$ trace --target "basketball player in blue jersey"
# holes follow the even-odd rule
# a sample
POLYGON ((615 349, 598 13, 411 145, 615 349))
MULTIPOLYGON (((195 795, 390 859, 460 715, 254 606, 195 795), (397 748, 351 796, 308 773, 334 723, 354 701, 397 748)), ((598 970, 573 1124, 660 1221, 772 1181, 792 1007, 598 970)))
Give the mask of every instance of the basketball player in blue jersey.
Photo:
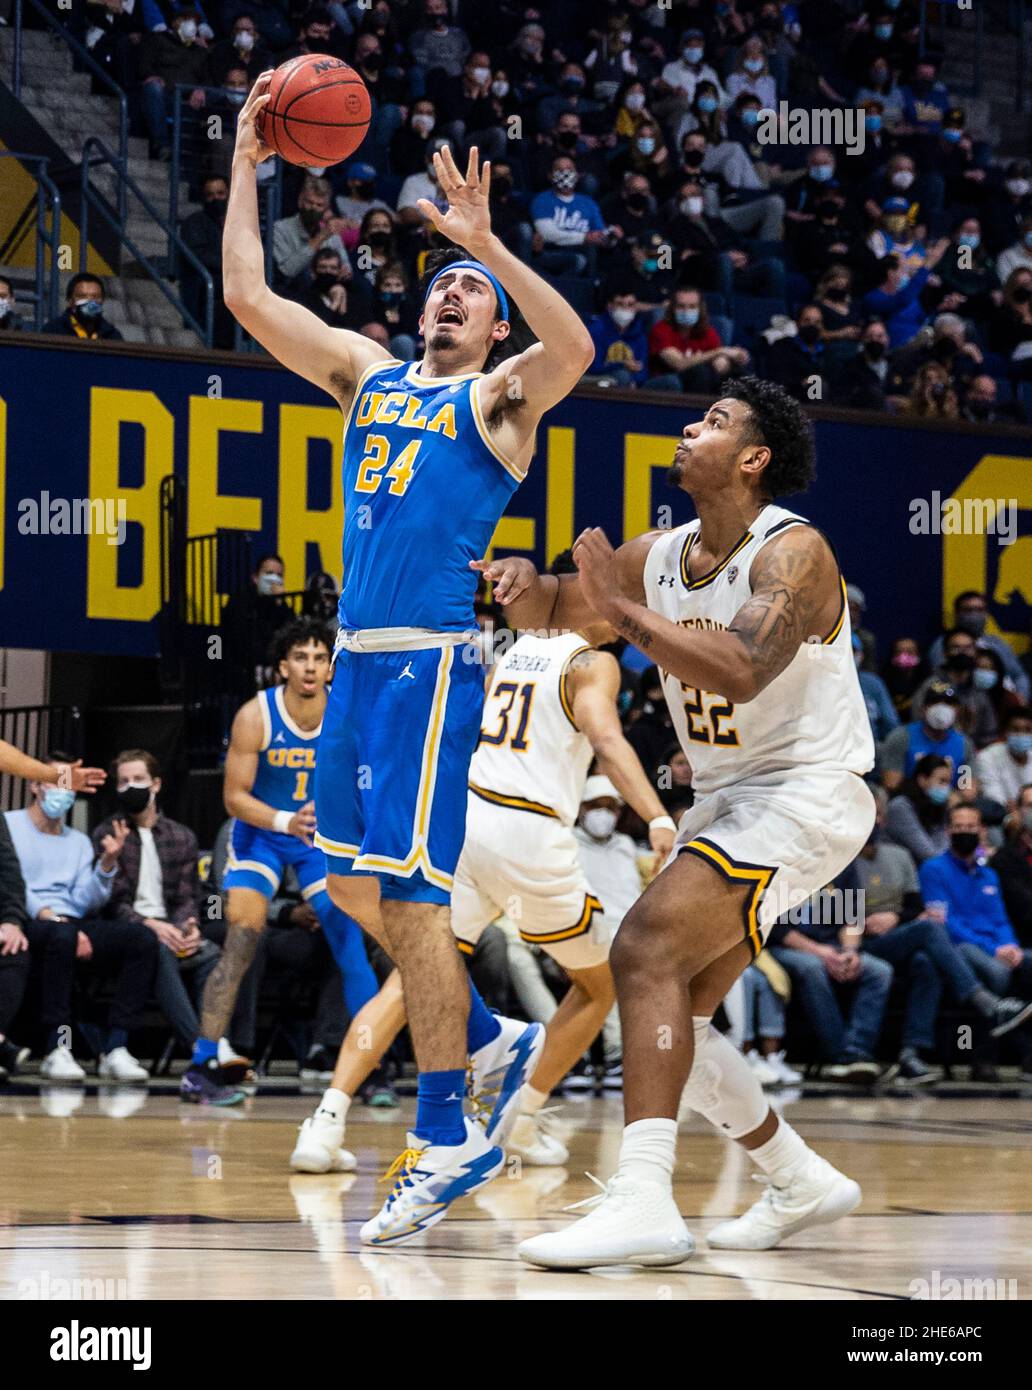
POLYGON ((229 1084, 218 1062, 218 1044, 228 1027, 243 976, 252 962, 266 921, 268 903, 278 888, 287 866, 293 867, 305 901, 313 908, 342 975, 346 1008, 353 1017, 377 994, 378 984, 366 954, 361 929, 332 902, 327 892, 325 858, 312 844, 315 822, 312 794, 316 765, 316 748, 324 718, 331 651, 324 630, 310 619, 289 624, 277 637, 277 669, 283 684, 262 690, 239 710, 233 723, 225 771, 224 799, 227 811, 235 818, 223 884, 227 894, 228 931, 220 961, 206 983, 201 1010, 202 1033, 181 1084, 181 1099, 194 1103, 220 1105, 239 1104, 245 1093, 229 1084))
POLYGON ((419 208, 443 236, 466 251, 438 268, 428 285, 419 327, 427 346, 422 362, 400 363, 370 339, 325 325, 304 308, 274 295, 266 285, 256 197, 256 164, 272 153, 257 140, 253 116, 267 103, 270 74, 261 75, 240 114, 223 246, 224 301, 244 328, 283 363, 335 397, 344 415, 343 473, 345 521, 336 669, 320 754, 316 788, 317 844, 327 856, 327 884, 334 901, 380 941, 399 968, 420 1076, 416 1121, 381 1213, 363 1227, 362 1240, 384 1245, 413 1237, 441 1218, 452 1201, 479 1188, 501 1169, 505 1125, 544 1041, 540 1025, 504 1025, 489 1014, 470 985, 450 927, 449 894, 464 835, 467 771, 479 730, 484 679, 471 642, 476 575, 469 566, 487 551, 498 520, 528 467, 540 416, 569 392, 594 357, 590 335, 563 297, 508 251, 491 231, 488 197, 491 171, 473 148, 464 177, 447 150, 433 157, 446 212, 423 200, 419 208), (491 1094, 498 1115, 483 1129, 464 1114, 467 1058, 472 1061, 472 1091, 491 1094), (509 347, 511 294, 537 341, 514 355, 509 347))

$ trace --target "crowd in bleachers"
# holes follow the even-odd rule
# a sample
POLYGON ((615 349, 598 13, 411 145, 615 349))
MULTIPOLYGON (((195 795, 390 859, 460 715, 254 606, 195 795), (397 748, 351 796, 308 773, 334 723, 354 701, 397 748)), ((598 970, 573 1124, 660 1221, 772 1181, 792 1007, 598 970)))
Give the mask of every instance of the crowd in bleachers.
MULTIPOLYGON (((493 163, 492 224, 508 245, 560 288, 591 326, 597 356, 587 376, 601 385, 708 391, 746 369, 772 378, 806 401, 981 423, 1026 420, 1032 392, 1032 169, 1027 159, 1002 159, 968 128, 967 114, 940 78, 940 63, 911 0, 688 0, 672 8, 642 0, 412 0, 339 1, 313 9, 296 0, 90 0, 79 26, 92 54, 129 93, 136 129, 147 134, 154 159, 170 158, 175 88, 183 88, 183 171, 204 208, 184 220, 181 235, 218 282, 235 114, 258 73, 295 55, 326 51, 354 64, 372 95, 371 130, 352 159, 324 170, 284 169, 284 214, 269 229, 275 285, 329 322, 374 336, 403 358, 420 355, 418 286, 426 254, 442 240, 416 206, 419 197, 440 202, 431 155, 447 142, 461 162, 473 144, 493 163), (828 146, 768 142, 765 115, 785 101, 793 111, 858 111, 862 140, 828 146), (205 139, 201 123, 214 113, 225 118, 222 139, 205 139)), ((68 311, 46 329, 80 337, 106 336, 95 290, 73 281, 68 311)), ((218 294, 215 343, 232 347, 235 332, 218 294)), ((182 272, 183 299, 197 312, 200 290, 187 265, 182 272)), ((0 329, 14 320, 0 281, 0 329)))
MULTIPOLYGON (((805 1063, 833 1079, 868 1083, 885 1076, 920 1086, 937 1080, 936 1063, 972 1065, 977 1079, 992 1081, 998 1061, 1017 1063, 1032 1080, 1032 1022, 1012 1026, 1032 1000, 1032 653, 1020 658, 986 627, 985 594, 958 594, 954 625, 927 649, 903 634, 883 653, 865 622, 865 595, 853 584, 848 589, 855 657, 878 755, 869 779, 878 800, 877 827, 852 866, 806 904, 786 904, 765 949, 725 1002, 726 1023, 766 1085, 791 1084, 805 1063), (968 1027, 972 1045, 957 1044, 968 1027)), ((147 1015, 182 1057, 199 1034, 199 998, 226 934, 221 886, 229 822, 209 847, 163 811, 161 769, 149 750, 127 748, 116 758, 91 837, 68 825, 74 792, 34 782, 29 805, 0 817, 0 1070, 15 1072, 33 1048, 49 1081, 82 1081, 82 1058, 97 1057, 104 1080, 142 1082, 149 1076, 129 1044, 147 1015)), ((288 875, 272 904, 260 953, 248 972, 220 1058, 288 1058, 312 1082, 326 1078, 347 1025, 339 975, 314 914, 288 875)), ((586 782, 576 834, 589 880, 605 905, 607 929, 613 933, 654 870, 645 832, 604 776, 586 782)), ((678 746, 657 672, 631 647, 617 648, 623 674, 620 708, 628 738, 674 820, 693 803, 691 763, 678 746)), ((562 971, 503 918, 486 931, 469 965, 486 1000, 497 1009, 545 1021, 564 990, 562 971)), ((226 605, 241 660, 258 685, 271 677, 258 648, 295 616, 283 599, 283 561, 263 555, 245 591, 226 605)), ((593 1064, 586 1061, 570 1084, 620 1084, 620 1032, 614 1011, 593 1064)), ((306 589, 305 610, 324 619, 333 610, 334 581, 319 572, 306 589)), ((477 605, 485 652, 495 649, 505 620, 484 598, 477 605)), ((393 1062, 374 1076, 369 1093, 381 1104, 393 1103, 393 1062)), ((388 962, 370 945, 373 968, 385 978, 388 962)))

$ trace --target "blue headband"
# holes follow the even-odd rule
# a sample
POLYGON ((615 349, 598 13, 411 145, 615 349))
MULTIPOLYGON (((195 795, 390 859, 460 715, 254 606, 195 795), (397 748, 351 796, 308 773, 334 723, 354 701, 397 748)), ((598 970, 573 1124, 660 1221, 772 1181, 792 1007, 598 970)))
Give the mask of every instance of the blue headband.
POLYGON ((500 283, 493 273, 480 262, 473 260, 463 260, 449 263, 437 272, 427 289, 424 304, 437 281, 444 274, 463 269, 472 269, 484 275, 491 284, 496 294, 502 320, 509 321, 509 307, 506 295, 500 283))

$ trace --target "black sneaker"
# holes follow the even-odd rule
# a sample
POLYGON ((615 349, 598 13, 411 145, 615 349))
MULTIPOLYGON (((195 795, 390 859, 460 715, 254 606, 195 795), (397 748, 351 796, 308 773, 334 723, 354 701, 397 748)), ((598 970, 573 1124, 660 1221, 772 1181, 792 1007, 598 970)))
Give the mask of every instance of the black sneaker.
POLYGON ((940 1078, 937 1070, 927 1065, 915 1051, 901 1054, 893 1079, 898 1084, 920 1086, 932 1084, 940 1078))
POLYGON ((237 1087, 225 1085, 217 1060, 213 1058, 203 1065, 191 1064, 182 1077, 179 1094, 182 1101, 196 1104, 228 1107, 240 1104, 245 1098, 245 1092, 237 1087))
POLYGON ((1000 1000, 996 1006, 993 1017, 993 1026, 990 1030, 990 1036, 997 1038, 1019 1027, 1032 1017, 1032 1002, 1009 997, 1000 1000))
POLYGON ((313 1045, 310 1049, 307 1057, 300 1068, 300 1076, 303 1081, 314 1081, 325 1082, 331 1080, 334 1072, 335 1061, 323 1045, 313 1045))
POLYGON ((849 1060, 846 1071, 846 1078, 850 1083, 865 1084, 873 1084, 881 1074, 881 1069, 877 1062, 869 1058, 855 1058, 849 1060))
POLYGON ((9 1039, 5 1038, 0 1044, 0 1080, 16 1074, 28 1059, 30 1055, 30 1049, 26 1047, 20 1047, 9 1039))

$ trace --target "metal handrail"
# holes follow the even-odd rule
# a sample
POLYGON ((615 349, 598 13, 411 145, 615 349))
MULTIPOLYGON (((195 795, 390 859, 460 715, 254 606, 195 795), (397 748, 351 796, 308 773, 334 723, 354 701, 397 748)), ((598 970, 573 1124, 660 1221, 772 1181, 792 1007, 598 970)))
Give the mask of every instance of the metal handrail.
POLYGON ((58 263, 60 241, 61 203, 60 193, 47 171, 48 157, 11 151, 0 151, 0 158, 12 158, 25 165, 34 164, 39 167, 34 176, 36 181, 36 220, 34 325, 37 331, 41 329, 45 320, 58 317, 59 288, 58 263), (49 285, 45 288, 45 249, 48 245, 51 252, 49 285), (51 201, 51 224, 49 233, 46 227, 46 199, 48 194, 51 201), (45 302, 49 312, 44 316, 43 310, 45 302))
POLYGON ((85 272, 88 249, 88 231, 89 211, 91 206, 102 216, 134 258, 144 269, 165 297, 209 347, 213 345, 214 322, 214 286, 211 274, 191 249, 182 240, 174 228, 170 228, 155 206, 124 167, 120 168, 117 158, 99 137, 92 136, 87 139, 83 147, 81 170, 82 203, 80 237, 80 270, 85 272), (172 290, 151 260, 143 254, 124 230, 124 220, 120 225, 105 198, 89 184, 89 171, 93 166, 108 164, 114 170, 120 191, 132 192, 147 213, 168 237, 175 239, 177 250, 198 271, 205 289, 205 317, 203 326, 186 307, 181 297, 172 290), (96 156, 90 155, 91 147, 99 152, 96 156))
MULTIPOLYGON (((12 85, 15 98, 21 100, 23 13, 24 4, 28 4, 67 45, 88 71, 108 88, 118 102, 118 158, 123 168, 127 168, 129 128, 128 101, 126 93, 93 57, 87 48, 72 35, 39 0, 15 0, 15 20, 12 71, 12 85)), ((120 189, 118 212, 120 223, 124 226, 125 216, 124 191, 120 189)))

